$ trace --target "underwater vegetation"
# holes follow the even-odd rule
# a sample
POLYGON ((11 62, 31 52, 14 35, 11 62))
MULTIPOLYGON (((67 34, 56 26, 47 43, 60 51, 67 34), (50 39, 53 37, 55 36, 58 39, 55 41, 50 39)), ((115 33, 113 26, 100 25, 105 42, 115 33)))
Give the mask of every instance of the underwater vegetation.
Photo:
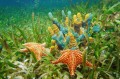
POLYGON ((92 7, 88 6, 88 3, 84 4, 82 3, 79 5, 72 5, 71 7, 67 7, 62 10, 51 11, 41 15, 39 12, 29 11, 23 9, 19 11, 14 8, 14 12, 9 15, 5 14, 2 13, 3 9, 1 9, 1 18, 4 18, 0 22, 0 79, 119 79, 120 77, 120 21, 120 3, 118 0, 110 1, 112 0, 104 1, 106 0, 101 0, 101 3, 93 5, 92 7), (11 17, 8 19, 10 15, 11 17), (23 13, 19 12, 22 11, 23 13))
MULTIPOLYGON (((80 50, 79 50, 81 46, 80 47, 78 46, 82 43, 83 44, 82 40, 85 40, 85 37, 91 40, 89 41, 92 42, 93 42, 94 39, 92 37, 91 38, 89 33, 90 29, 90 25, 92 28, 91 22, 92 18, 92 14, 90 13, 89 13, 85 15, 85 19, 83 20, 81 13, 77 13, 77 15, 73 15, 73 18, 71 14, 72 14, 71 11, 68 11, 68 15, 65 15, 65 13, 62 9, 62 23, 64 24, 60 24, 57 20, 57 18, 54 18, 51 12, 48 13, 49 16, 53 23, 53 29, 52 27, 48 27, 48 29, 50 32, 52 36, 52 41, 54 45, 55 46, 51 46, 51 50, 52 52, 55 47, 56 47, 56 49, 60 50, 64 50, 62 51, 62 55, 58 60, 51 62, 54 64, 56 64, 60 62, 66 64, 68 66, 71 77, 72 76, 76 75, 74 73, 77 66, 78 65, 82 63, 85 62, 87 66, 93 67, 91 63, 85 60, 84 62, 84 56, 83 58, 82 53, 80 53, 80 50), (65 50, 66 49, 68 50, 65 50)), ((95 26, 93 25, 92 31, 94 32, 98 32, 100 31, 100 27, 99 25, 95 26)))

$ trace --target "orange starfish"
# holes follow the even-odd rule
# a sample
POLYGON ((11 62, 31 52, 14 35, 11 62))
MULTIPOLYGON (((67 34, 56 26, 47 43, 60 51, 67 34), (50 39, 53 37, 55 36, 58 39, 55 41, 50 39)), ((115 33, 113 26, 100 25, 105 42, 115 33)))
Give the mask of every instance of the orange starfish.
MULTIPOLYGON (((62 56, 55 61, 52 61, 53 64, 62 63, 67 65, 71 76, 74 76, 75 74, 76 67, 83 62, 83 60, 81 52, 78 50, 73 50, 67 49, 69 50, 64 50, 60 53, 62 53, 62 56)), ((90 63, 91 62, 86 61, 86 65, 90 67, 94 66, 90 63)))
POLYGON ((34 53, 37 60, 40 60, 42 56, 43 56, 47 55, 42 52, 45 52, 45 43, 42 44, 30 42, 28 43, 22 44, 27 48, 21 49, 20 48, 20 52, 26 52, 30 51, 34 53))

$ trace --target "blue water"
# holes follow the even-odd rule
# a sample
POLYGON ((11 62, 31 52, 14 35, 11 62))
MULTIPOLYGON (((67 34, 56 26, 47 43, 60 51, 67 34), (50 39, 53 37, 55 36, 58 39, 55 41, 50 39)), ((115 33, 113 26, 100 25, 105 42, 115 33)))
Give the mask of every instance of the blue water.
POLYGON ((49 11, 50 12, 51 12, 55 10, 56 11, 58 9, 62 10, 67 7, 69 7, 75 5, 80 5, 80 3, 85 3, 90 2, 88 3, 91 7, 91 4, 94 4, 99 3, 100 0, 0 0, 0 14, 2 14, 1 17, 2 17, 2 21, 6 21, 6 19, 8 20, 11 16, 15 17, 22 18, 27 15, 31 14, 33 12, 38 12, 39 14, 43 14, 47 15, 49 11), (4 17, 6 18, 3 18, 4 17))
POLYGON ((95 3, 93 4, 99 3, 100 0, 0 0, 0 7, 23 7, 34 8, 32 9, 37 8, 41 9, 39 10, 53 9, 57 9, 67 7, 73 5, 80 4, 78 3, 84 2, 84 3, 89 1, 89 4, 90 6, 92 2, 92 4, 95 3))
POLYGON ((57 10, 62 11, 60 10, 65 10, 65 9, 75 5, 80 5, 80 3, 88 3, 89 7, 90 6, 93 4, 99 3, 100 0, 0 0, 0 15, 1 13, 0 18, 0 27, 9 27, 11 25, 19 23, 22 24, 20 23, 21 21, 24 22, 31 19, 31 15, 33 11, 37 17, 37 15, 40 16, 38 15, 43 16, 47 16, 48 14, 48 12, 52 12, 57 10), (23 19, 24 17, 25 18, 24 20, 26 21, 23 21, 23 19))

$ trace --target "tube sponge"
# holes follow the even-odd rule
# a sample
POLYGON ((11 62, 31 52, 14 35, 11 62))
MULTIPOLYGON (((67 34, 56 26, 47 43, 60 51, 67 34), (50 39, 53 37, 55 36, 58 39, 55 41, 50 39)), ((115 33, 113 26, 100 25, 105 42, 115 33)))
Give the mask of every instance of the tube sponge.
POLYGON ((80 20, 78 21, 82 21, 82 18, 81 13, 77 13, 77 18, 80 20))
POLYGON ((54 32, 51 27, 48 27, 48 31, 49 31, 51 35, 54 35, 54 32))
POLYGON ((71 11, 68 11, 68 17, 71 21, 72 19, 72 15, 71 11))
POLYGON ((66 16, 64 10, 62 10, 62 20, 64 23, 66 16))
POLYGON ((100 30, 100 26, 98 25, 93 26, 93 30, 92 28, 93 32, 99 32, 100 30))
POLYGON ((48 15, 51 20, 55 19, 54 18, 51 12, 49 12, 48 15))

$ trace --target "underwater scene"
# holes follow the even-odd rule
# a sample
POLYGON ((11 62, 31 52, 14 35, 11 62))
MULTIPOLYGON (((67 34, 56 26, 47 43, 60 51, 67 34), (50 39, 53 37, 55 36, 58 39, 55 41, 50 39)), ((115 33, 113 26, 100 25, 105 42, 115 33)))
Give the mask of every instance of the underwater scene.
POLYGON ((120 79, 120 0, 0 0, 0 79, 120 79))

